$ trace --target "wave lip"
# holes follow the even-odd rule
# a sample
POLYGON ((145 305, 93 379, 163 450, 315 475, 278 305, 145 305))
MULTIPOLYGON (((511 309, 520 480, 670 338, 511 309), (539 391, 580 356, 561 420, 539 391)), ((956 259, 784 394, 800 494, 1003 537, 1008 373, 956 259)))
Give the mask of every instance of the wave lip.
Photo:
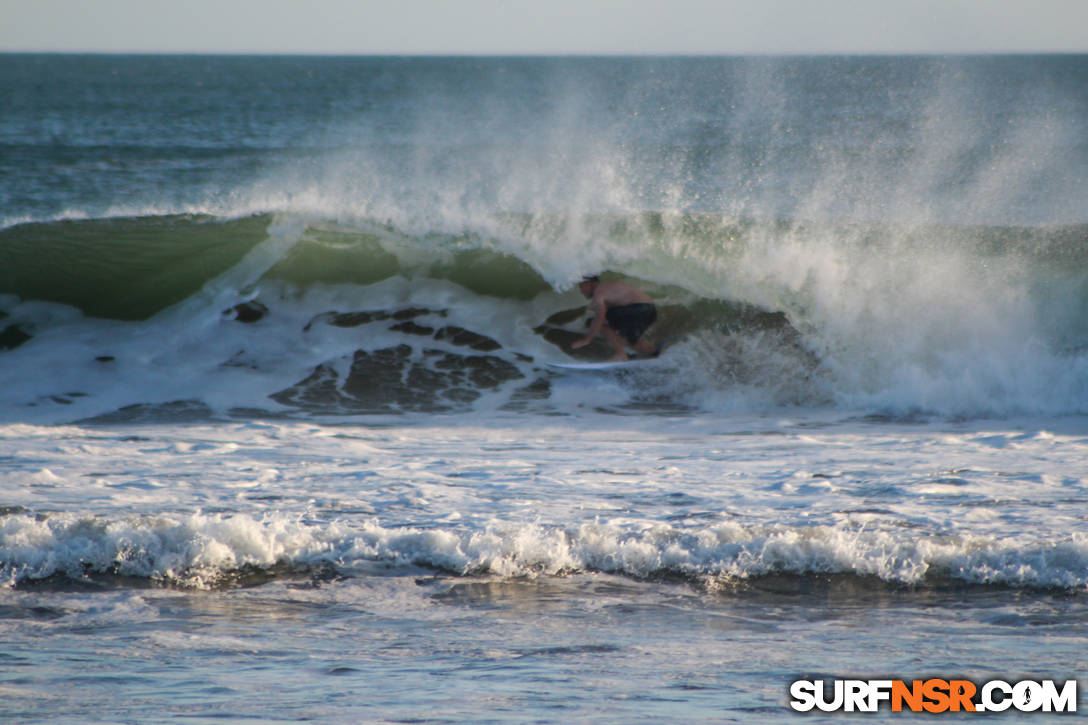
POLYGON ((1080 590, 1088 586, 1088 537, 1076 535, 1060 540, 971 536, 904 536, 837 526, 745 526, 730 522, 685 530, 664 524, 633 525, 595 522, 572 526, 495 522, 480 530, 409 526, 383 527, 378 521, 317 523, 271 516, 258 519, 245 515, 199 514, 106 520, 65 514, 41 518, 16 510, 0 520, 0 579, 10 587, 60 575, 75 580, 103 574, 142 578, 170 585, 208 589, 238 580, 238 571, 300 571, 331 566, 349 576, 355 568, 376 562, 401 566, 423 566, 461 576, 476 575, 516 578, 601 572, 637 578, 676 577, 714 587, 781 574, 815 577, 849 575, 905 586, 923 585, 937 578, 1004 587, 1080 590))

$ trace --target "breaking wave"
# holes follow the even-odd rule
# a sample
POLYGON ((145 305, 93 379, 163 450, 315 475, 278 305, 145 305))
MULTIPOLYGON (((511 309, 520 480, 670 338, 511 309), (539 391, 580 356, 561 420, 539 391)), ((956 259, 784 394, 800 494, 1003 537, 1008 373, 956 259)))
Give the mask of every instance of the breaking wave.
POLYGON ((127 419, 184 409, 199 417, 250 412, 370 413, 465 410, 502 388, 502 406, 552 398, 554 377, 544 373, 543 361, 607 356, 604 344, 575 352, 569 347, 587 325, 583 300, 572 288, 582 273, 599 272, 641 285, 660 303, 661 316, 651 335, 676 343, 655 376, 627 376, 626 399, 703 409, 720 405, 834 405, 892 415, 992 415, 1088 411, 1088 283, 1084 225, 1038 228, 822 224, 650 212, 632 215, 504 214, 475 229, 439 229, 418 235, 375 220, 319 220, 282 213, 230 218, 182 215, 27 223, 0 230, 0 351, 16 382, 3 393, 7 418, 31 411, 45 420, 127 419), (389 394, 351 394, 353 365, 358 375, 389 379, 389 394), (592 253, 569 255, 573 236, 596 238, 592 253), (236 394, 222 396, 224 370, 236 394), (155 382, 152 372, 172 380, 168 387, 155 382))
POLYGON ((200 588, 235 585, 248 578, 288 575, 330 567, 342 576, 373 562, 397 566, 420 566, 459 575, 481 575, 511 578, 603 572, 638 578, 677 577, 716 588, 776 574, 815 577, 849 575, 899 585, 923 585, 939 579, 1008 587, 1082 589, 1088 584, 1088 540, 1078 534, 1053 538, 966 536, 912 536, 840 526, 739 525, 731 522, 684 529, 665 524, 585 523, 568 527, 495 522, 480 530, 383 526, 379 521, 317 523, 294 518, 200 514, 113 519, 87 518, 69 514, 38 517, 15 511, 0 518, 0 578, 10 586, 61 575, 77 581, 103 575, 144 578, 165 584, 200 588))

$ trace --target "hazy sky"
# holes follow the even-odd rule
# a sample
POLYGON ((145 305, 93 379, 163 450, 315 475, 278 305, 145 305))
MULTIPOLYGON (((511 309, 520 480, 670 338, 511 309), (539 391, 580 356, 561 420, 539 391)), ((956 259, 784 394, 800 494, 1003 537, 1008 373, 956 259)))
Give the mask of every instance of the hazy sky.
POLYGON ((130 51, 173 52, 511 54, 719 53, 1088 52, 1088 0, 0 0, 0 51, 130 51))

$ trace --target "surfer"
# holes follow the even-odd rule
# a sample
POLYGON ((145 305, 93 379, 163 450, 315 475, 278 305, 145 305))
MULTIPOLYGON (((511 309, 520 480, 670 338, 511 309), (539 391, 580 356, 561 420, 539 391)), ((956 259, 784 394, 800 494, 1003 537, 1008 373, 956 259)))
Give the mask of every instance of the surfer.
POLYGON ((603 334, 616 352, 611 360, 624 361, 628 359, 624 342, 643 354, 656 354, 657 348, 642 337, 646 330, 657 320, 657 310, 652 298, 634 286, 618 281, 602 281, 596 276, 586 276, 579 284, 579 290, 588 299, 595 314, 593 321, 585 337, 572 343, 572 349, 577 349, 589 344, 599 334, 603 334))

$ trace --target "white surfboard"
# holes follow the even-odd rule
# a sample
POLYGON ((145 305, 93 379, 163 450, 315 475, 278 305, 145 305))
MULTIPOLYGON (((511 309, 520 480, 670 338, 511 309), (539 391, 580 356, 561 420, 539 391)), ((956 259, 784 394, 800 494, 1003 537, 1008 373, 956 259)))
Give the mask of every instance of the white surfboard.
POLYGON ((637 358, 625 361, 578 362, 550 362, 544 363, 549 367, 562 370, 575 371, 608 371, 633 366, 638 366, 652 362, 657 358, 637 358))
POLYGON ((674 341, 670 339, 663 342, 658 346, 657 354, 651 357, 638 357, 623 361, 579 362, 550 362, 544 363, 550 367, 556 369, 572 371, 609 371, 631 366, 639 366, 656 361, 667 347, 674 341))
POLYGON ((560 370, 575 371, 601 371, 612 370, 630 364, 630 361, 618 361, 610 362, 607 361, 603 362, 574 362, 570 363, 554 362, 544 363, 549 367, 560 370))

